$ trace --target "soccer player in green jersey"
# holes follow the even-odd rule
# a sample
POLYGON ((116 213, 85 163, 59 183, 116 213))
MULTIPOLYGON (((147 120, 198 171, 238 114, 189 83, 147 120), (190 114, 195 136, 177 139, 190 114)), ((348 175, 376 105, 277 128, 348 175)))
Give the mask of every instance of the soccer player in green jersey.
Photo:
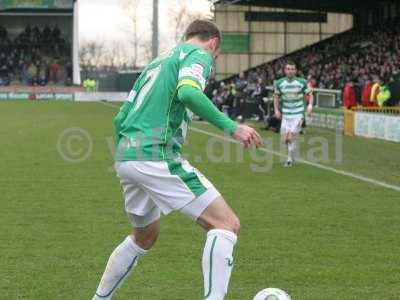
POLYGON ((204 299, 213 300, 223 300, 227 292, 233 263, 232 253, 240 227, 238 218, 215 187, 196 169, 181 157, 181 151, 193 113, 228 133, 235 139, 247 146, 260 145, 262 139, 254 129, 243 124, 237 124, 221 113, 203 93, 206 82, 212 70, 213 63, 219 53, 221 38, 220 32, 216 25, 209 21, 197 20, 190 24, 185 33, 185 42, 177 45, 166 57, 157 58, 146 67, 135 83, 127 101, 123 105, 114 120, 117 147, 115 167, 123 189, 126 212, 133 228, 132 232, 114 251, 111 255, 93 300, 110 299, 135 267, 141 257, 147 253, 158 237, 160 225, 160 215, 178 211, 194 220, 208 232, 203 254, 202 264, 204 279, 204 299))
POLYGON ((296 64, 292 62, 287 62, 285 66, 285 76, 275 82, 274 103, 274 107, 275 115, 278 119, 282 119, 281 130, 282 141, 287 145, 288 151, 288 158, 284 166, 291 167, 293 164, 296 148, 295 139, 296 135, 300 132, 306 110, 308 116, 311 116, 313 105, 313 97, 310 89, 308 88, 307 81, 303 78, 296 76, 297 72, 296 64), (307 109, 305 109, 305 95, 309 95, 307 109))

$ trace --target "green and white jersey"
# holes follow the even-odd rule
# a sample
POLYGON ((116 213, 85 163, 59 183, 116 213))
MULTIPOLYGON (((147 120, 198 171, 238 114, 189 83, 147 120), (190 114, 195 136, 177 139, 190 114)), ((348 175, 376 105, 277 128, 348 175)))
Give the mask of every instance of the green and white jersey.
POLYGON ((132 107, 122 124, 120 132, 121 139, 117 147, 116 160, 152 160, 152 161, 173 159, 180 156, 187 131, 188 125, 191 121, 193 115, 177 97, 177 90, 182 85, 190 85, 199 89, 204 90, 208 78, 212 70, 213 58, 208 52, 195 45, 184 43, 178 45, 165 56, 157 58, 146 67, 135 83, 128 99, 132 103, 132 107))
POLYGON ((283 118, 295 118, 304 117, 305 105, 305 101, 304 96, 311 92, 308 88, 307 82, 304 78, 296 77, 291 79, 284 77, 275 82, 275 89, 274 93, 279 97, 283 118))

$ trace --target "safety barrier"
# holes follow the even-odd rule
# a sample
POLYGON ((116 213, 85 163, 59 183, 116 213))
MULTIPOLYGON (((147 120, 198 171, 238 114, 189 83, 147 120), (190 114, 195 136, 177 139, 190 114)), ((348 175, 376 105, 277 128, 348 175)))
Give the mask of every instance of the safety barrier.
POLYGON ((350 136, 358 136, 388 140, 389 141, 400 142, 400 108, 380 108, 376 107, 368 108, 360 108, 362 107, 349 110, 344 108, 344 134, 350 136))

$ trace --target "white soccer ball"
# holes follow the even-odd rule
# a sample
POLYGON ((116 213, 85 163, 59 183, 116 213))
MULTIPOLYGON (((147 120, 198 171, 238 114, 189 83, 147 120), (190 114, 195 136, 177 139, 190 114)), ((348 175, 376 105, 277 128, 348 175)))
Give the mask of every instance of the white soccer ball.
POLYGON ((280 289, 276 288, 268 288, 261 291, 255 296, 253 300, 291 300, 290 296, 287 293, 280 289))

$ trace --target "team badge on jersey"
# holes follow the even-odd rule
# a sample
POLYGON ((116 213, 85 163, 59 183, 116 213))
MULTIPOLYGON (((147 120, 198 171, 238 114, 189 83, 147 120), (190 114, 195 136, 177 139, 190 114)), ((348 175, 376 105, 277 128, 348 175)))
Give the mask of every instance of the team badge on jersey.
POLYGON ((195 77, 198 77, 198 79, 204 79, 203 74, 204 69, 202 65, 200 64, 193 64, 191 67, 193 74, 197 76, 195 77))

